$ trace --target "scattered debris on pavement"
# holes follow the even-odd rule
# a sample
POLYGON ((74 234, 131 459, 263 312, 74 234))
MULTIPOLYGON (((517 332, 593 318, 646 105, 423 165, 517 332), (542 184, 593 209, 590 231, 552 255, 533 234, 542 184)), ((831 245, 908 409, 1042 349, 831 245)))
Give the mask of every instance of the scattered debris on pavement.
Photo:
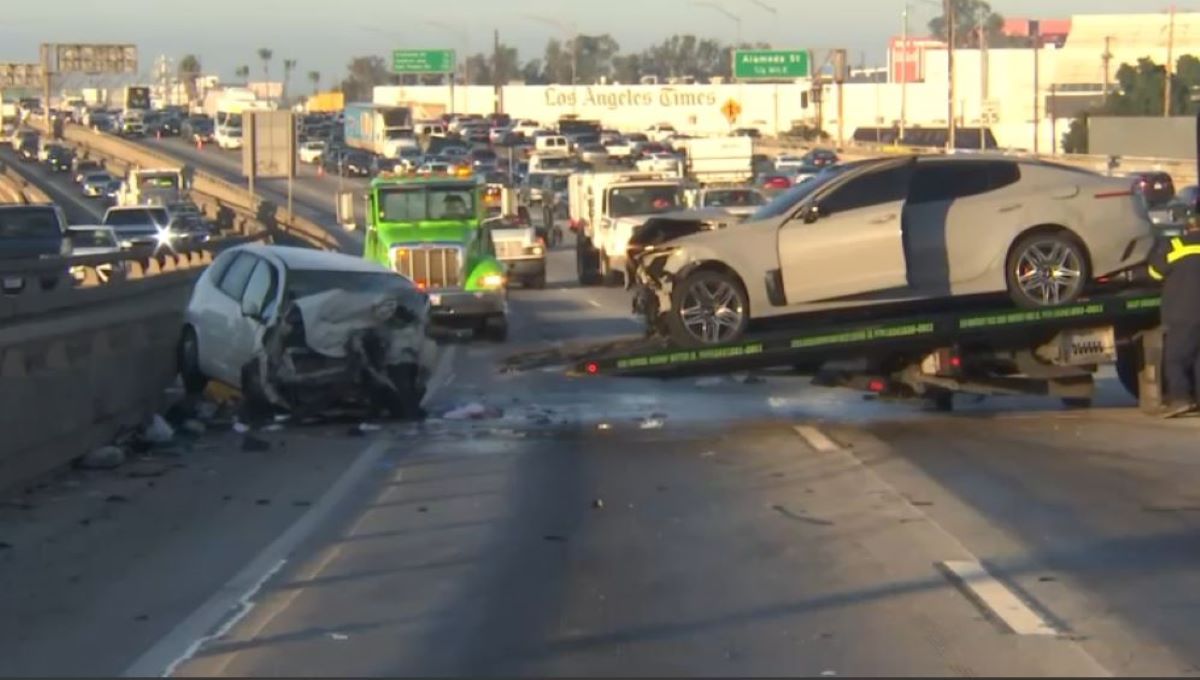
POLYGON ((477 402, 473 402, 455 408, 446 412, 441 416, 443 420, 478 420, 499 418, 503 416, 503 411, 496 407, 489 407, 477 402))
POLYGON ((348 635, 341 633, 335 633, 329 633, 330 638, 337 641, 344 641, 349 639, 348 635))
POLYGON ((592 509, 604 509, 604 503, 602 499, 598 498, 592 502, 592 509))
POLYGON ((184 421, 179 428, 191 436, 203 436, 207 431, 207 427, 199 420, 192 418, 184 421))
POLYGON ((662 418, 650 417, 641 420, 639 425, 640 429, 646 430, 663 428, 664 424, 664 420, 662 418))
POLYGON ((144 441, 152 445, 158 445, 170 443, 173 439, 175 435, 174 429, 160 414, 154 414, 149 422, 142 432, 141 436, 144 441))
POLYGON ((76 461, 76 466, 81 469, 92 470, 104 470, 115 469, 125 463, 127 456, 125 450, 121 447, 113 445, 107 445, 93 449, 76 461))

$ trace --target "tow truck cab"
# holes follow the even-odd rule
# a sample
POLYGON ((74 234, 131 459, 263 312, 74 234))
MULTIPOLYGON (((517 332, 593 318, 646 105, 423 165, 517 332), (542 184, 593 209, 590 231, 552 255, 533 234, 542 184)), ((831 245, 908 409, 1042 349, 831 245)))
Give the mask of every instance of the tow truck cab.
POLYGON ((480 332, 494 341, 503 341, 507 335, 507 279, 504 266, 497 258, 491 231, 484 223, 486 210, 484 184, 467 170, 459 169, 440 174, 382 173, 372 180, 368 193, 367 228, 364 243, 364 258, 384 265, 409 278, 429 294, 434 320, 443 324, 462 325, 480 332))

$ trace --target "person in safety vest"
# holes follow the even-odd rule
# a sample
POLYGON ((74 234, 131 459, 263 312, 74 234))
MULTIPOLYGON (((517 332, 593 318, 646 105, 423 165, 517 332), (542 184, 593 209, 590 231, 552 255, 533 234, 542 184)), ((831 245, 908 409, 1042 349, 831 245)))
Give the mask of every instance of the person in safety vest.
POLYGON ((1164 282, 1162 296, 1161 317, 1165 332, 1164 364, 1165 396, 1162 415, 1166 418, 1173 418, 1198 412, 1197 396, 1200 385, 1200 214, 1194 211, 1189 215, 1183 235, 1160 242, 1152 251, 1149 260, 1149 274, 1153 279, 1164 282))

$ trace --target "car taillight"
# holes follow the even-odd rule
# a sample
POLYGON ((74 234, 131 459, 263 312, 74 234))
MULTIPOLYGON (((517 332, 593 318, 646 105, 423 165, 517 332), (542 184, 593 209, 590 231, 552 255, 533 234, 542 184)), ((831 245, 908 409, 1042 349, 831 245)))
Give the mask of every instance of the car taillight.
POLYGON ((766 185, 768 188, 781 189, 791 187, 791 181, 784 177, 771 177, 766 181, 766 185))

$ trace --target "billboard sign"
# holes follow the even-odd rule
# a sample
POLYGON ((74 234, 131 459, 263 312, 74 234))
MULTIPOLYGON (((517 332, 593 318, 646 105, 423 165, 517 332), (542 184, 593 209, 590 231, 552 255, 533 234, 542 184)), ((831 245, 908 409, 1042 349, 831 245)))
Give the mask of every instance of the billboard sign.
POLYGON ((297 155, 295 117, 291 111, 245 111, 243 115, 243 176, 259 178, 286 178, 295 176, 297 155))

